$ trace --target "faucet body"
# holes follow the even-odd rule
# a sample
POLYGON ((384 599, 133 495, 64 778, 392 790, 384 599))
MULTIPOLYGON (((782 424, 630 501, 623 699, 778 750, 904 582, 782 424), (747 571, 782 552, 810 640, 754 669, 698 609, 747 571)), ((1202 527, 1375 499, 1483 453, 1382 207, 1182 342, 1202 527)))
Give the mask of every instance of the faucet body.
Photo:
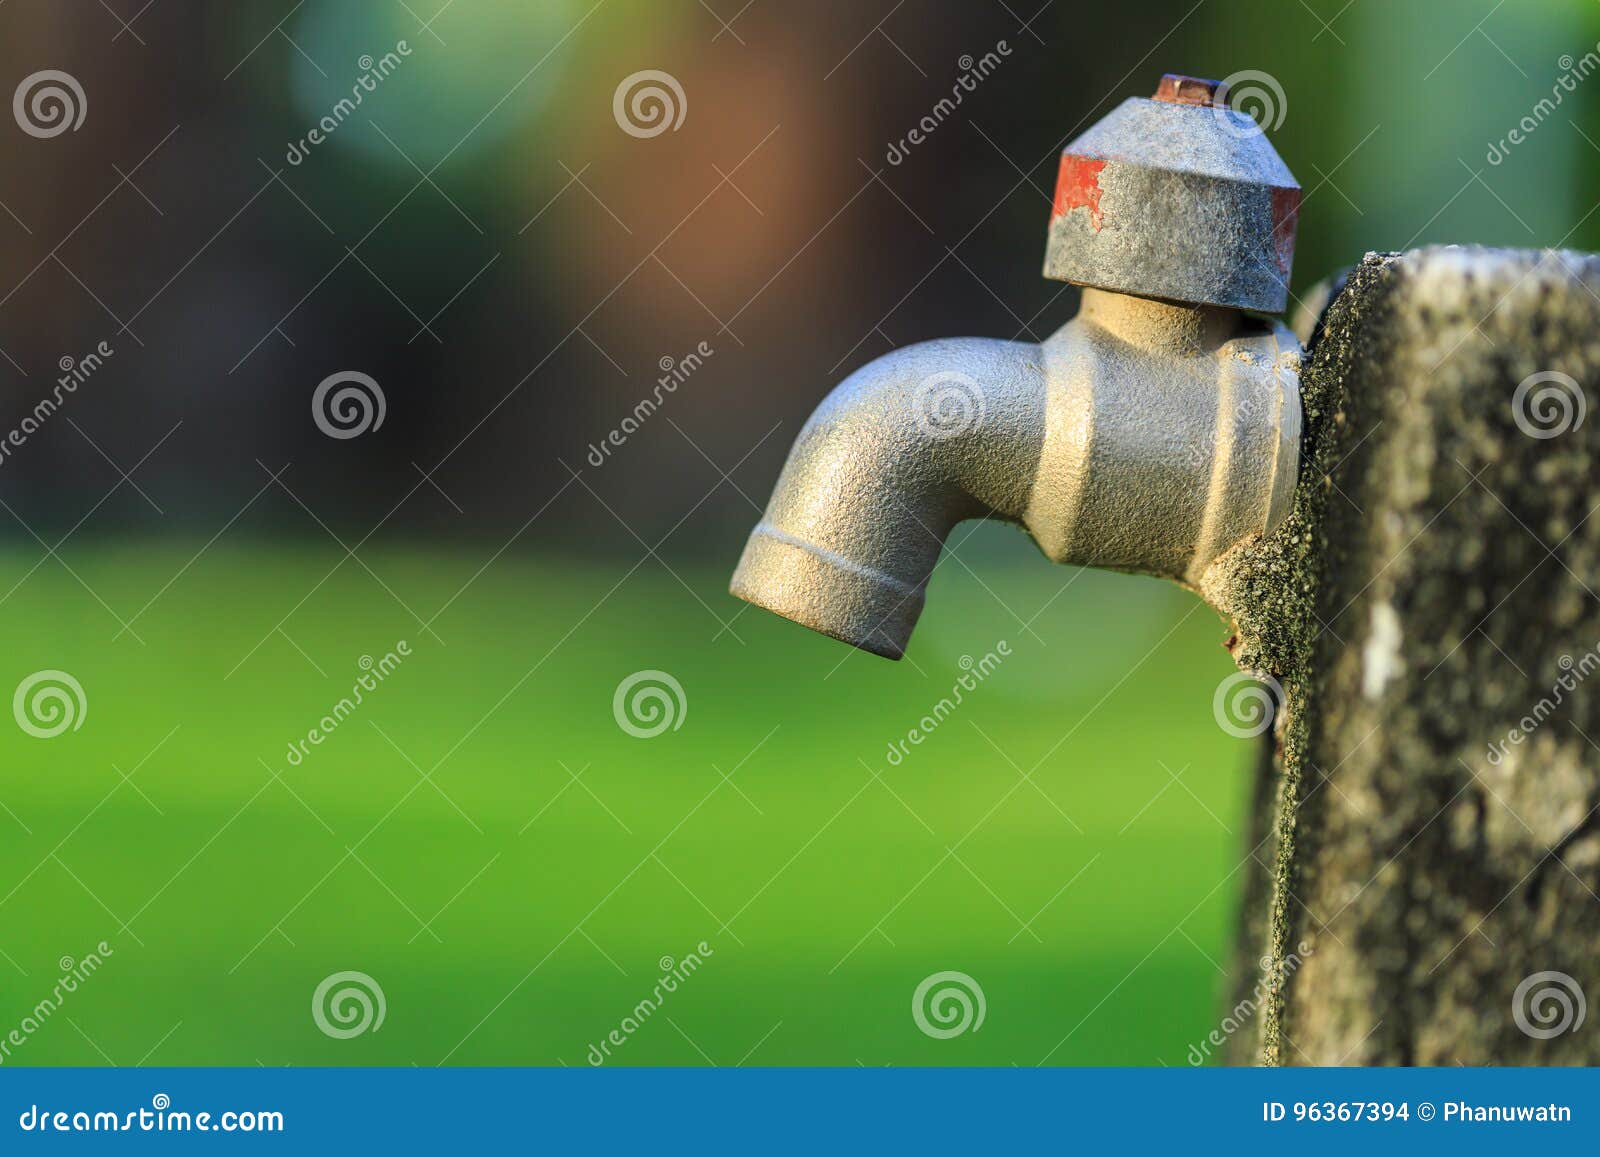
POLYGON ((1199 590, 1207 568, 1233 547, 1273 530, 1287 514, 1298 468, 1300 344, 1288 329, 1245 310, 1281 311, 1285 303, 1300 201, 1300 188, 1252 119, 1228 106, 1229 83, 1168 75, 1152 99, 1131 98, 1065 148, 1051 217, 1044 273, 1085 286, 1079 314, 1040 345, 969 338, 927 342, 891 353, 858 370, 823 401, 800 434, 762 520, 751 535, 730 587, 736 596, 868 651, 899 659, 923 606, 928 581, 951 529, 966 518, 996 518, 1021 525, 1052 561, 1162 576, 1199 590))
POLYGON ((950 530, 966 518, 996 518, 1021 525, 1051 561, 1163 576, 1193 587, 1209 564, 1238 543, 1272 529, 1286 514, 1298 466, 1300 344, 1284 326, 1221 307, 1182 305, 1087 288, 1080 313, 1041 345, 972 338, 926 342, 887 354, 852 374, 825 399, 799 435, 764 517, 752 534, 731 584, 734 595, 866 650, 899 659, 923 606, 926 585, 950 530))

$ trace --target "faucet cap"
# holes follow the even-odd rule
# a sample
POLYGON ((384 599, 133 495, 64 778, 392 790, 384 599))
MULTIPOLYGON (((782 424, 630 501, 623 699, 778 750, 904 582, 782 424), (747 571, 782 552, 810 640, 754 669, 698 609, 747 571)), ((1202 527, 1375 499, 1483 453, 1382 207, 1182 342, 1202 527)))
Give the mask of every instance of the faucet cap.
MULTIPOLYGON (((1153 99, 1131 98, 1066 146, 1063 152, 1049 230, 1044 271, 1046 277, 1135 295, 1277 313, 1285 310, 1302 191, 1254 118, 1229 106, 1230 83, 1170 74, 1163 76, 1153 99)), ((1282 107, 1281 94, 1261 102, 1268 116, 1282 107)), ((1253 81, 1265 74, 1238 74, 1253 81)))

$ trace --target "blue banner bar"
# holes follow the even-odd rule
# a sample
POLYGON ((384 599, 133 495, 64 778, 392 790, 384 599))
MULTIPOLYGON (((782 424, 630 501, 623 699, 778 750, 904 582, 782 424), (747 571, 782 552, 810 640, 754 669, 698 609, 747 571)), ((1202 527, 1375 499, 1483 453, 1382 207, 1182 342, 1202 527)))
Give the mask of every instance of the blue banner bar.
POLYGON ((1565 1152, 1594 1152, 1600 1140, 1600 1069, 1501 1069, 1026 1069, 617 1069, 5 1069, 0 1069, 0 1152, 25 1153, 90 1142, 113 1148, 183 1144, 203 1135, 208 1149, 228 1140, 295 1151, 452 1151, 486 1142, 516 1146, 515 1153, 558 1148, 596 1153, 694 1149, 697 1153, 916 1152, 1009 1153, 1027 1145, 1090 1153, 1114 1146, 1223 1145, 1240 1152, 1373 1154, 1449 1146, 1452 1153, 1507 1152, 1507 1146, 1562 1145, 1565 1152))

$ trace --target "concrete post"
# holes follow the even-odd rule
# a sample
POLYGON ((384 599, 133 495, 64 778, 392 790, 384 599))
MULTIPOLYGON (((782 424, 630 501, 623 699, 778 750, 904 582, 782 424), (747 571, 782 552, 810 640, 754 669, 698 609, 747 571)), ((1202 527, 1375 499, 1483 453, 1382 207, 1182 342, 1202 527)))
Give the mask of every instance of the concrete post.
POLYGON ((1283 705, 1260 771, 1254 847, 1238 949, 1241 999, 1260 986, 1266 996, 1231 1060, 1275 1064, 1600 1064, 1600 963, 1600 413, 1600 316, 1600 258, 1571 253, 1448 248, 1365 259, 1324 316, 1302 378, 1305 437, 1294 512, 1266 542, 1236 552, 1205 592, 1237 618, 1236 659, 1280 684, 1283 705))

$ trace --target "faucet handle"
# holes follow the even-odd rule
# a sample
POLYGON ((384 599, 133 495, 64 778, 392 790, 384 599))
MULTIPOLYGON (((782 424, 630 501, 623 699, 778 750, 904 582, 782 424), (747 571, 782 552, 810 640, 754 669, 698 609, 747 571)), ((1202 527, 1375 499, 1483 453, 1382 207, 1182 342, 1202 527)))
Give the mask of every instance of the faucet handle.
MULTIPOLYGON (((1151 98, 1132 97, 1067 145, 1063 152, 1049 229, 1044 275, 1049 278, 1140 296, 1277 313, 1286 308, 1302 190, 1254 118, 1229 106, 1230 83, 1167 73, 1151 98)), ((1273 111, 1282 105, 1281 92, 1258 73, 1239 73, 1238 92, 1246 97, 1258 97, 1266 88, 1277 93, 1273 111)))

